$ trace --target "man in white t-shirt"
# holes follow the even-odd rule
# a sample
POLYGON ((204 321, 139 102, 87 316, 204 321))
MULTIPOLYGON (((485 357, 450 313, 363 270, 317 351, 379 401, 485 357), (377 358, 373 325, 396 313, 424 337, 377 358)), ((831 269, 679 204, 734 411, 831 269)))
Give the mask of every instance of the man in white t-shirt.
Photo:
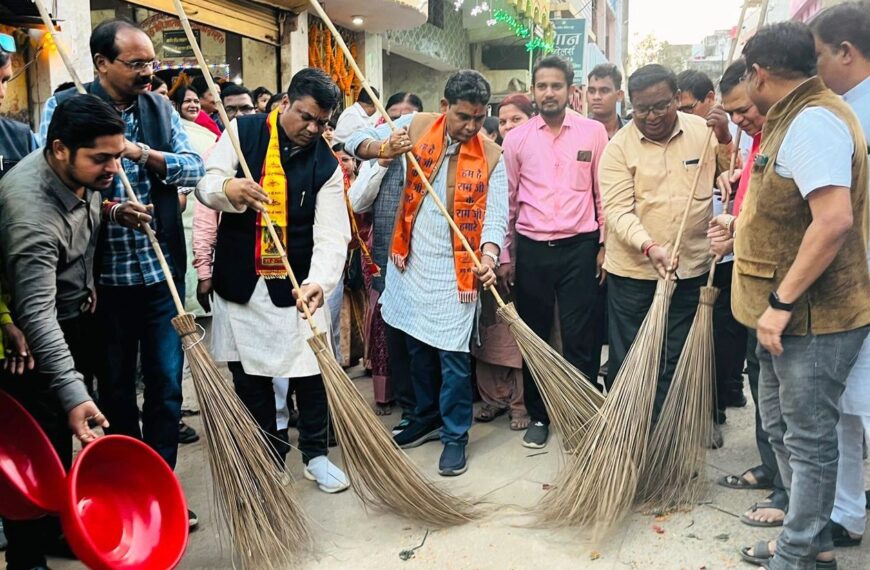
MULTIPOLYGON (((343 111, 338 118, 333 136, 332 144, 339 143, 345 143, 355 133, 360 130, 373 126, 377 120, 376 108, 371 98, 366 90, 361 90, 355 103, 343 111)), ((376 97, 380 97, 379 93, 375 88, 371 88, 376 97)))
MULTIPOLYGON (((867 517, 865 488, 864 449, 865 433, 870 433, 870 342, 866 341, 848 379, 846 388, 840 401, 840 419, 838 426, 839 456, 836 497, 831 518, 833 542, 836 547, 859 546, 865 530, 867 517)), ((870 4, 852 2, 833 7, 819 14, 810 24, 815 36, 819 75, 832 90, 841 95, 856 113, 865 133, 870 133, 870 4)))

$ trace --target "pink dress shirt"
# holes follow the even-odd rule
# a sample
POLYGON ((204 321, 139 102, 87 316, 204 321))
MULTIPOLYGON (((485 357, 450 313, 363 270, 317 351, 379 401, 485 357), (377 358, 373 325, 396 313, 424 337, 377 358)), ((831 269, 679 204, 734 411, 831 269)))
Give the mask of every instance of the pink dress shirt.
POLYGON ((504 159, 508 176, 509 204, 510 209, 507 240, 501 256, 502 263, 510 262, 510 248, 515 232, 535 241, 548 241, 568 238, 578 234, 600 230, 602 244, 604 240, 604 219, 597 171, 600 159, 608 142, 607 131, 601 123, 572 113, 567 112, 560 132, 555 137, 539 115, 508 133, 504 141, 504 159))

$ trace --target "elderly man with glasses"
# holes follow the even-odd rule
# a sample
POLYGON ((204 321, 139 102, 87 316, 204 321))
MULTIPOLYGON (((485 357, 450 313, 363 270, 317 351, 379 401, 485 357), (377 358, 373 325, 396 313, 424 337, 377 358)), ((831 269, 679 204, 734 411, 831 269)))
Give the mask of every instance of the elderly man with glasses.
POLYGON ((610 361, 606 383, 611 386, 652 303, 658 279, 676 277, 678 281, 669 312, 665 359, 656 394, 654 417, 658 416, 696 310, 700 287, 705 284, 711 259, 706 231, 712 212, 712 198, 715 175, 728 167, 731 137, 727 128, 717 128, 714 141, 708 137, 709 130, 705 119, 677 111, 679 91, 675 74, 661 65, 651 64, 636 70, 628 80, 628 93, 634 109, 634 120, 614 136, 604 153, 599 173, 607 231, 605 265, 608 275, 609 352, 610 361), (692 202, 677 264, 671 268, 672 247, 688 200, 692 202), (698 168, 702 169, 697 187, 693 191, 692 184, 698 168), (704 146, 712 145, 703 164, 704 146))
MULTIPOLYGON (((170 322, 176 312, 163 271, 145 234, 109 222, 100 232, 100 255, 95 264, 98 302, 96 311, 99 345, 103 348, 98 363, 99 403, 106 414, 116 419, 109 431, 143 439, 174 468, 177 456, 178 430, 182 400, 181 385, 183 357, 180 341, 170 322), (146 392, 140 422, 136 394, 137 362, 141 363, 146 392)), ((153 225, 183 299, 186 247, 179 208, 178 187, 194 187, 205 172, 203 161, 192 147, 179 116, 168 100, 149 91, 155 62, 155 52, 150 38, 130 20, 114 19, 99 24, 92 32, 90 47, 98 79, 85 85, 87 91, 111 104, 127 126, 122 165, 142 205, 141 221, 153 225)), ((71 88, 47 100, 40 131, 43 141, 56 106, 76 93, 71 88)), ((119 179, 102 192, 105 207, 128 200, 119 179)))

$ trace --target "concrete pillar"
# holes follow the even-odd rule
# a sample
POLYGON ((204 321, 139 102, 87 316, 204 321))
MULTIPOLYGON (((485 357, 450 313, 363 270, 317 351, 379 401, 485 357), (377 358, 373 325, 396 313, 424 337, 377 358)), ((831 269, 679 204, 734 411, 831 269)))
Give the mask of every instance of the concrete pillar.
POLYGON ((308 30, 308 11, 299 13, 294 30, 289 20, 285 26, 283 35, 281 39, 280 55, 281 59, 280 82, 280 89, 285 91, 293 75, 300 70, 308 67, 308 41, 309 37, 308 30))
POLYGON ((379 89, 384 100, 389 97, 389 93, 384 92, 384 69, 383 46, 383 37, 378 34, 374 34, 366 32, 362 41, 362 69, 371 85, 379 89))
MULTIPOLYGON (((55 38, 56 42, 66 50, 80 79, 84 82, 92 81, 94 74, 94 69, 89 50, 89 44, 91 29, 90 0, 64 0, 53 2, 56 9, 52 16, 61 22, 61 31, 55 38)), ((71 77, 56 50, 42 50, 31 67, 28 74, 30 85, 30 99, 29 106, 33 124, 38 126, 44 102, 52 95, 55 88, 63 82, 70 81, 71 77)), ((44 30, 31 30, 31 36, 37 45, 42 41, 44 30)))

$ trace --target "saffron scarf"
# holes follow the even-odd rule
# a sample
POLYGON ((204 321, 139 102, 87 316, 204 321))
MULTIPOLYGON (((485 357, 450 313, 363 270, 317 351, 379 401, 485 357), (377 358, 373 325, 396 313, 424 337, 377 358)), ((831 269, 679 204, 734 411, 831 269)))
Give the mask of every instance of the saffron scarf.
MULTIPOLYGON (((455 175, 455 186, 452 204, 447 204, 448 209, 453 205, 453 220, 473 249, 479 256, 483 223, 485 215, 489 172, 483 144, 479 134, 460 146, 455 175)), ((419 173, 409 165, 407 169, 406 183, 391 246, 391 260, 400 270, 404 270, 410 250, 412 231, 415 220, 427 192, 419 173)), ((427 179, 431 180, 446 151, 446 119, 443 113, 416 143, 412 150, 427 179)), ((451 232, 455 272, 458 286, 459 300, 464 303, 476 301, 478 289, 473 270, 475 264, 470 254, 466 252, 458 236, 451 232)))
MULTIPOLYGON (((271 201, 265 208, 286 251, 287 247, 288 207, 288 191, 287 180, 281 161, 280 146, 277 121, 279 112, 276 108, 267 118, 266 123, 269 134, 269 140, 260 180, 260 185, 271 201)), ((266 222, 262 213, 258 213, 256 225, 255 258, 256 274, 267 279, 286 278, 287 274, 281 256, 268 231, 266 222)))

